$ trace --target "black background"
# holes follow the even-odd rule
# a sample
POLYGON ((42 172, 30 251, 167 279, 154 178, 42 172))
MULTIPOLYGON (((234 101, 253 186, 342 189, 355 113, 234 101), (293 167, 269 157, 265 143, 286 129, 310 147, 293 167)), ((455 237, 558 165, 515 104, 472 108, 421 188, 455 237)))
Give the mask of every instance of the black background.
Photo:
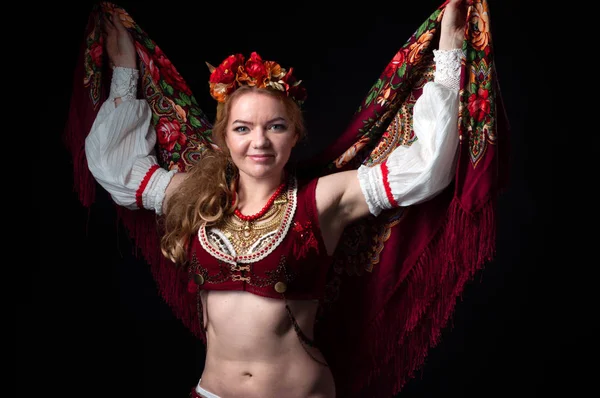
MULTIPOLYGON (((574 217, 575 209, 587 208, 575 181, 587 165, 570 166, 564 155, 578 151, 564 127, 575 127, 560 104, 553 108, 539 105, 546 99, 542 89, 551 84, 539 62, 560 71, 560 63, 552 62, 552 54, 542 49, 534 7, 527 12, 516 2, 495 0, 489 2, 498 74, 511 126, 511 185, 500 201, 498 255, 466 289, 440 344, 432 350, 423 371, 402 390, 401 397, 426 397, 449 396, 472 397, 568 395, 577 397, 593 384, 596 374, 597 343, 593 340, 596 311, 594 271, 598 263, 587 255, 594 233, 585 231, 589 218, 574 217), (577 218, 584 227, 565 227, 567 221, 577 218)), ((46 392, 63 397, 153 397, 184 398, 202 373, 204 349, 175 318, 158 295, 146 264, 135 256, 126 232, 116 222, 114 209, 105 193, 99 189, 97 202, 89 209, 82 208, 73 190, 72 161, 61 141, 69 103, 72 75, 92 1, 87 0, 64 7, 54 3, 37 14, 51 33, 51 46, 38 48, 52 69, 43 90, 51 98, 40 111, 41 147, 53 155, 50 165, 37 170, 35 186, 41 190, 39 226, 33 242, 41 248, 39 260, 26 268, 32 272, 17 312, 17 396, 40 396, 46 392)), ((208 72, 204 61, 217 65, 228 53, 256 51, 284 66, 293 66, 309 90, 306 112, 310 138, 306 153, 318 150, 340 131, 394 53, 441 2, 431 0, 338 6, 327 10, 299 3, 214 3, 209 5, 175 0, 161 3, 127 1, 119 2, 164 51, 191 86, 203 109, 212 117, 215 106, 207 91, 208 72)))

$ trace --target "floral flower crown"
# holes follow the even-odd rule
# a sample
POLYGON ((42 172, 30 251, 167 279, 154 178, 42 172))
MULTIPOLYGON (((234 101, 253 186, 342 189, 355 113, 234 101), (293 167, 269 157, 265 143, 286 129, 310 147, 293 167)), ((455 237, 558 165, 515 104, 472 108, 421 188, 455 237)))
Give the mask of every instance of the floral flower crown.
POLYGON ((206 62, 211 73, 209 83, 211 96, 221 103, 225 102, 228 95, 242 85, 253 86, 260 88, 267 88, 281 91, 291 98, 301 107, 306 98, 306 89, 300 85, 302 80, 296 80, 292 74, 293 68, 287 70, 283 68, 277 63, 273 61, 263 61, 258 53, 252 52, 249 59, 247 61, 242 54, 235 54, 228 56, 217 68, 206 62))

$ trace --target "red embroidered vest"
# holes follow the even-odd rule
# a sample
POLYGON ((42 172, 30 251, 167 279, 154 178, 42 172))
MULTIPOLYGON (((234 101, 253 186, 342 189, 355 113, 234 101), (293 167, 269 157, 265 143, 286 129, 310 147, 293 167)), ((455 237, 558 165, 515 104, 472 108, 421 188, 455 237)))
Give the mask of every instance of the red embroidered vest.
POLYGON ((295 176, 290 176, 287 188, 288 201, 285 205, 283 219, 278 229, 264 238, 260 244, 260 248, 249 254, 238 256, 226 236, 216 228, 200 228, 197 237, 190 246, 190 270, 194 281, 200 289, 213 290, 243 290, 259 295, 272 298, 305 300, 323 298, 327 273, 333 257, 328 255, 321 234, 316 206, 315 191, 318 179, 313 179, 299 186, 295 176))

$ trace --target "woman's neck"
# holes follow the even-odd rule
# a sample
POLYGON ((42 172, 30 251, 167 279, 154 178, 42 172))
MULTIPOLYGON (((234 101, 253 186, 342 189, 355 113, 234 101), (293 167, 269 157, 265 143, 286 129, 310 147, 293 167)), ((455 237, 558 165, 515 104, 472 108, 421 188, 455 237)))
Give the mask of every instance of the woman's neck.
POLYGON ((237 207, 242 213, 247 214, 254 213, 260 210, 283 182, 284 182, 285 173, 282 173, 280 176, 272 178, 256 179, 240 173, 237 185, 236 195, 237 197, 237 207))

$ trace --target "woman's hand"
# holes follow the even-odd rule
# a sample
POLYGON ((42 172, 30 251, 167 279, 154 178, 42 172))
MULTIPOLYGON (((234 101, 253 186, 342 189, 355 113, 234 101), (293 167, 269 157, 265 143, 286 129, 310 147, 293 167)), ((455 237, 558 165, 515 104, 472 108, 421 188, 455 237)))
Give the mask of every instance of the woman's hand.
POLYGON ((466 25, 467 5, 467 0, 449 0, 449 1, 445 8, 441 23, 441 29, 439 47, 440 50, 449 50, 462 47, 464 39, 466 25))
POLYGON ((112 66, 124 67, 137 69, 137 56, 134 41, 131 35, 123 24, 117 11, 112 11, 109 15, 104 17, 103 29, 105 34, 105 44, 108 56, 112 66))

